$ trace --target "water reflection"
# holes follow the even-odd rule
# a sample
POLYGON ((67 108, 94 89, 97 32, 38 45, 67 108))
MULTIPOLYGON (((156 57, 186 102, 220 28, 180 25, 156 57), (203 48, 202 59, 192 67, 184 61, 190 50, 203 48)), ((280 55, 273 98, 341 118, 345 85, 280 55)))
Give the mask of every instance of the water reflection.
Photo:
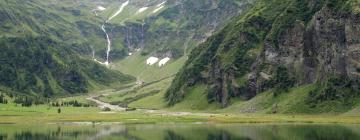
POLYGON ((289 139, 294 140, 336 140, 340 139, 347 140, 353 140, 360 139, 360 125, 334 125, 314 124, 310 125, 306 124, 228 124, 145 124, 141 125, 136 125, 46 125, 38 126, 34 125, 30 126, 18 125, 0 125, 0 140, 69 140, 73 139, 86 140, 105 140, 112 139, 135 140, 285 140, 289 139))

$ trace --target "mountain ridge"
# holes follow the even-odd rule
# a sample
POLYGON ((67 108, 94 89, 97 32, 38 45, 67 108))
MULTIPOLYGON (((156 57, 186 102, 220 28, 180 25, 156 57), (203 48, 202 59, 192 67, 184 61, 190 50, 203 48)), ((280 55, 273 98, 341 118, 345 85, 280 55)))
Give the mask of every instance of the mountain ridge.
MULTIPOLYGON (((307 108, 320 108, 332 103, 340 107, 344 107, 343 112, 357 105, 357 100, 359 96, 359 79, 357 70, 358 65, 358 37, 359 3, 353 0, 343 1, 316 1, 310 0, 288 1, 271 0, 273 1, 259 1, 248 11, 234 20, 223 29, 194 50, 183 68, 177 75, 165 96, 170 106, 182 102, 188 94, 193 94, 188 89, 198 87, 203 84, 207 87, 203 92, 207 95, 208 103, 218 102, 222 108, 230 105, 233 99, 249 100, 264 92, 272 91, 267 94, 273 94, 274 98, 279 95, 284 94, 297 87, 310 84, 317 84, 316 88, 308 93, 308 98, 304 101, 307 108)), ((302 113, 302 109, 297 113, 302 113)))

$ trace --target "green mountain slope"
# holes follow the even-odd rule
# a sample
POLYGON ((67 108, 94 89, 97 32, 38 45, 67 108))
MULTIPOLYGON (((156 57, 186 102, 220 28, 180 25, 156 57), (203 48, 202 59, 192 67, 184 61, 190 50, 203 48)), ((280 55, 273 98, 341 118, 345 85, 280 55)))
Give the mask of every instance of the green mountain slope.
MULTIPOLYGON (((54 1, 37 1, 6 0, 0 2, 0 58, 1 56, 0 65, 0 89, 8 93, 31 95, 40 95, 46 97, 61 96, 78 93, 84 93, 100 86, 108 86, 115 83, 124 84, 133 80, 132 77, 108 69, 91 61, 80 53, 86 50, 86 43, 91 43, 82 32, 83 30, 76 25, 75 17, 80 16, 79 20, 87 20, 85 15, 77 15, 82 12, 70 10, 69 14, 65 9, 58 10, 47 5, 56 4, 54 1)), ((66 1, 60 5, 55 5, 59 8, 66 6, 66 1)))
MULTIPOLYGON (((114 64, 113 68, 134 76, 140 81, 151 82, 176 74, 191 51, 194 48, 214 32, 220 29, 232 18, 247 9, 247 8, 253 1, 239 0, 209 1, 205 0, 194 1, 190 0, 179 0, 157 1, 136 0, 129 2, 129 5, 125 7, 123 12, 110 21, 108 27, 110 31, 109 33, 113 42, 113 50, 110 54, 114 64), (150 57, 156 57, 160 60, 167 57, 171 59, 165 66, 159 67, 157 63, 151 66, 146 65, 146 60, 150 57), (141 13, 137 13, 142 7, 149 7, 141 13), (160 10, 154 13, 156 8, 161 8, 160 10), (128 56, 129 52, 133 56, 128 56), (116 58, 125 58, 120 60, 116 58), (162 6, 157 5, 162 4, 162 6)), ((113 12, 106 10, 99 16, 104 18, 109 17, 113 12)), ((116 11, 118 6, 123 2, 111 6, 108 10, 116 11)))
POLYGON ((357 105, 360 96, 359 45, 359 1, 355 0, 343 0, 339 1, 329 0, 316 1, 312 0, 272 0, 268 1, 260 0, 246 13, 235 19, 222 30, 208 39, 193 51, 185 65, 176 77, 165 96, 169 105, 180 104, 186 100, 188 95, 196 94, 190 90, 205 86, 200 93, 205 93, 207 102, 211 103, 218 102, 222 108, 234 104, 239 100, 244 101, 256 99, 265 94, 270 94, 274 101, 269 103, 269 98, 265 98, 246 107, 248 109, 263 103, 268 104, 262 109, 274 108, 274 112, 288 112, 287 109, 279 109, 289 104, 280 99, 283 94, 289 94, 295 91, 301 93, 293 95, 305 96, 298 99, 302 109, 293 109, 292 113, 325 112, 329 111, 342 112, 349 110, 357 105), (302 90, 301 87, 307 85, 315 85, 311 90, 302 90))

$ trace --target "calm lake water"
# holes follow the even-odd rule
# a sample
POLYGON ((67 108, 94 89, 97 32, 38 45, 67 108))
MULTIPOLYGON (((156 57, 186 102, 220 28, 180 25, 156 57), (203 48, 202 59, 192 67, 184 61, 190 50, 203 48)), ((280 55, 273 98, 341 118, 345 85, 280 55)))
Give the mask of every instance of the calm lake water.
POLYGON ((148 124, 126 125, 117 124, 107 125, 74 125, 76 124, 58 125, 53 124, 45 125, 10 125, 4 124, 0 126, 0 140, 74 140, 72 139, 81 140, 360 140, 360 125, 351 125, 305 124, 148 124))

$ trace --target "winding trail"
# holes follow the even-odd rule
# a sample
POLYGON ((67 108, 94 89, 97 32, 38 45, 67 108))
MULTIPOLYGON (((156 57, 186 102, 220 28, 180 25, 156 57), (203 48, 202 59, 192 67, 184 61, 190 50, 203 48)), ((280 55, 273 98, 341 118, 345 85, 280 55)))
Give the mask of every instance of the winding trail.
POLYGON ((112 105, 108 103, 100 101, 101 100, 95 99, 98 97, 94 96, 91 96, 93 97, 86 98, 86 99, 94 102, 98 104, 98 107, 106 107, 111 109, 111 111, 124 111, 127 109, 116 105, 112 105))
MULTIPOLYGON (((198 116, 215 116, 220 115, 222 114, 206 113, 198 113, 188 112, 172 111, 162 110, 144 109, 136 109, 136 111, 137 111, 150 114, 160 115, 179 116, 187 116, 191 115, 198 116)), ((102 108, 106 107, 111 109, 111 111, 123 112, 127 110, 127 108, 121 107, 117 105, 112 105, 109 103, 101 101, 97 98, 100 96, 107 96, 110 94, 102 94, 98 95, 94 95, 87 98, 86 99, 90 101, 92 101, 96 103, 98 107, 102 108)), ((134 87, 127 88, 122 90, 120 90, 124 92, 132 90, 137 86, 132 86, 134 87)))

